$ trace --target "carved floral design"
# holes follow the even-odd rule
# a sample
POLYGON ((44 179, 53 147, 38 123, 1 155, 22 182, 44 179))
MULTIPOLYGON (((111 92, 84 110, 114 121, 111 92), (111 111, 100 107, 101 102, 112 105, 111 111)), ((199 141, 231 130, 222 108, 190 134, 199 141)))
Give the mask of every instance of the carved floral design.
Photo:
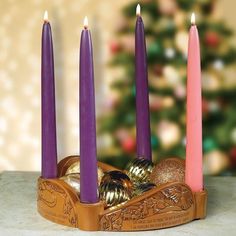
POLYGON ((193 196, 191 191, 186 185, 182 184, 176 184, 165 188, 142 200, 134 204, 128 206, 113 212, 103 215, 100 219, 100 224, 101 230, 114 231, 120 231, 125 221, 134 221, 142 219, 158 214, 172 211, 176 212, 185 211, 190 208, 193 204, 193 196))
POLYGON ((38 202, 40 202, 50 208, 52 213, 55 208, 54 216, 58 216, 56 217, 61 218, 62 221, 65 221, 66 218, 71 225, 72 226, 77 227, 78 223, 78 218, 74 208, 74 204, 71 200, 67 192, 59 185, 55 183, 45 180, 39 180, 38 187, 38 202), (61 211, 63 215, 58 215, 58 206, 59 202, 63 202, 61 211))

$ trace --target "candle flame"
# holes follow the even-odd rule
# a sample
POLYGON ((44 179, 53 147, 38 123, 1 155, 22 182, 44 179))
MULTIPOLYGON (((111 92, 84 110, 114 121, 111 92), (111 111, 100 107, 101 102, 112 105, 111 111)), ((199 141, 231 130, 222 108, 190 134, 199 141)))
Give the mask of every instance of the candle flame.
POLYGON ((191 18, 191 24, 194 25, 195 25, 195 13, 192 13, 191 18))
POLYGON ((46 10, 44 13, 44 18, 43 18, 45 22, 48 22, 48 12, 46 10))
POLYGON ((136 15, 139 16, 141 15, 141 8, 139 3, 136 8, 136 15))
POLYGON ((85 16, 84 21, 84 27, 85 29, 88 28, 88 20, 87 16, 85 16))

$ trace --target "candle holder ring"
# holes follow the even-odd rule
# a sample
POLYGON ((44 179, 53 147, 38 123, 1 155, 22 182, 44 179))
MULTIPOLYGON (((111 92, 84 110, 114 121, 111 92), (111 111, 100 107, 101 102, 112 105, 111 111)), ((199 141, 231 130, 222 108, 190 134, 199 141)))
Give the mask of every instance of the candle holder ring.
MULTIPOLYGON (((79 194, 65 182, 59 178, 63 176, 70 165, 79 160, 79 156, 71 156, 62 160, 58 165, 58 179, 46 179, 39 177, 38 181, 37 204, 39 213, 45 218, 56 223, 89 231, 136 231, 160 229, 184 224, 196 219, 202 219, 206 217, 207 194, 206 190, 199 192, 192 192, 189 186, 184 183, 180 182, 167 183, 152 189, 121 204, 114 207, 106 208, 104 202, 99 202, 95 204, 85 204, 80 202, 79 194)), ((104 171, 118 170, 118 169, 104 163, 98 162, 98 166, 104 171)))

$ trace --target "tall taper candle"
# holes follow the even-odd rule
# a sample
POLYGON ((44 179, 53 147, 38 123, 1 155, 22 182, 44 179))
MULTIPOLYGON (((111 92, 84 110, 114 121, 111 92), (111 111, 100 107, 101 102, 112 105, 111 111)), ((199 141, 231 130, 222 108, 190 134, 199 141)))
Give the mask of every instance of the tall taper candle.
POLYGON ((136 9, 137 21, 136 19, 135 38, 135 74, 136 80, 136 137, 137 147, 136 145, 137 158, 142 157, 146 159, 150 160, 152 159, 151 146, 150 116, 149 111, 149 103, 148 80, 147 65, 146 44, 145 39, 144 26, 140 12, 140 5, 138 4, 136 9))
POLYGON ((192 13, 191 22, 192 25, 189 32, 188 54, 187 77, 187 125, 186 130, 187 134, 186 139, 186 166, 185 181, 191 188, 195 192, 203 190, 203 184, 202 161, 202 108, 201 85, 201 74, 200 55, 200 51, 198 31, 195 22, 195 15, 192 13))
POLYGON ((52 36, 50 24, 48 21, 48 15, 47 10, 44 15, 44 21, 42 35, 42 58, 41 77, 42 89, 41 87, 42 103, 42 149, 42 178, 57 178, 57 153, 56 130, 56 123, 55 100, 55 96, 54 73, 54 68, 53 49, 52 36))
POLYGON ((84 28, 81 35, 80 50, 80 107, 80 172, 80 198, 81 202, 86 203, 94 203, 98 202, 98 187, 97 164, 96 134, 95 100, 94 87, 94 78, 93 59, 92 42, 90 32, 88 29, 88 21, 86 16, 84 23, 84 28))

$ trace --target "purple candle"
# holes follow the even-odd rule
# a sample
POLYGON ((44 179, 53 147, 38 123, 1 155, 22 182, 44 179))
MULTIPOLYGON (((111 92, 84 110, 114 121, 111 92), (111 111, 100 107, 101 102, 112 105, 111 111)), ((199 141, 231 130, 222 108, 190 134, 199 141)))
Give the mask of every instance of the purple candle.
POLYGON ((80 161, 80 198, 81 202, 86 203, 94 203, 98 202, 98 187, 97 164, 96 135, 96 124, 95 105, 94 82, 93 58, 92 43, 90 32, 88 29, 88 21, 86 16, 84 23, 84 29, 81 34, 80 51, 80 105, 80 161))
POLYGON ((135 62, 136 84, 136 124, 137 156, 138 158, 142 157, 149 160, 152 160, 151 145, 150 117, 149 110, 149 105, 148 84, 147 63, 145 35, 144 30, 144 25, 142 19, 140 15, 140 6, 138 3, 136 10, 137 17, 135 33, 135 62))
POLYGON ((41 79, 42 87, 41 91, 42 99, 42 156, 42 178, 57 178, 57 154, 56 131, 55 96, 54 72, 53 47, 51 29, 50 24, 48 20, 47 10, 44 15, 44 21, 42 35, 42 56, 41 79))

